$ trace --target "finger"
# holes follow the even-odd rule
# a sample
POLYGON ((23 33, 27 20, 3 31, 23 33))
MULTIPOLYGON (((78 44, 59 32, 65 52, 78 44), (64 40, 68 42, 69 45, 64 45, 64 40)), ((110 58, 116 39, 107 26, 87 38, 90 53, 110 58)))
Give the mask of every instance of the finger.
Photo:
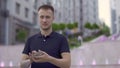
POLYGON ((29 56, 31 56, 31 53, 29 53, 29 56))
POLYGON ((33 54, 29 53, 29 58, 32 64, 33 60, 32 55, 33 54))
POLYGON ((31 53, 29 53, 29 59, 31 59, 31 53))
POLYGON ((44 51, 38 50, 40 56, 44 54, 44 51))
POLYGON ((38 50, 39 53, 44 52, 42 50, 38 50))
POLYGON ((34 54, 38 52, 34 50, 33 52, 32 50, 32 54, 34 54))
POLYGON ((38 52, 36 51, 32 51, 32 55, 34 56, 38 56, 38 52))
POLYGON ((43 51, 39 49, 38 51, 43 51))
POLYGON ((43 50, 38 50, 38 52, 43 53, 47 53, 43 51, 41 51, 43 50))

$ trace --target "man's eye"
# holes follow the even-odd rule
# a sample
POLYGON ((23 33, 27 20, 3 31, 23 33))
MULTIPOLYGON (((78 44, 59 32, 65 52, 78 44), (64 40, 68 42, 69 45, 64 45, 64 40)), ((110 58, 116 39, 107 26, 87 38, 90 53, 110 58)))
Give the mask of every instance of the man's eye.
POLYGON ((40 16, 40 18, 44 18, 44 16, 40 16))
POLYGON ((50 16, 46 16, 46 18, 50 18, 50 16))

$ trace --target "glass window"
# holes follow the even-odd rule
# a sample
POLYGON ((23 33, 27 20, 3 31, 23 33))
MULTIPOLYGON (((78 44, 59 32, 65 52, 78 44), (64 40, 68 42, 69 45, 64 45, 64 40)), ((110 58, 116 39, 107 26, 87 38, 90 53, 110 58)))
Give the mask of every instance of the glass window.
POLYGON ((37 4, 38 0, 34 0, 34 9, 37 9, 37 4))
POLYGON ((17 14, 20 14, 20 4, 18 3, 16 3, 16 7, 15 10, 17 14))
POLYGON ((25 17, 28 18, 29 10, 28 8, 25 8, 25 17))
POLYGON ((25 0, 28 1, 30 0, 25 0))
POLYGON ((37 21, 37 13, 33 12, 33 23, 35 23, 36 25, 37 21))

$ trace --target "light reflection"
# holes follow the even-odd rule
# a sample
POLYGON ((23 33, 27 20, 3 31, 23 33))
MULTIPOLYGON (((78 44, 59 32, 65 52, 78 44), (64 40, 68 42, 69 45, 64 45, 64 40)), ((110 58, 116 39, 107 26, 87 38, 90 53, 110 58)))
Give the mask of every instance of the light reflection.
POLYGON ((92 62, 92 65, 96 65, 96 61, 95 58, 92 62))
POLYGON ((11 60, 9 63, 10 68, 11 67, 13 67, 13 62, 11 60))
POLYGON ((5 65, 3 61, 0 63, 0 67, 4 67, 5 65))
POLYGON ((83 64, 83 61, 81 59, 80 61, 80 66, 84 65, 83 64))

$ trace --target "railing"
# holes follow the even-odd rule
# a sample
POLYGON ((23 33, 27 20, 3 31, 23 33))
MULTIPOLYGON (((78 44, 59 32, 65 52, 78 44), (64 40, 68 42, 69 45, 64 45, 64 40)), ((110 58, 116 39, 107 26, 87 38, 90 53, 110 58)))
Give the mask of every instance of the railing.
POLYGON ((15 66, 11 67, 10 66, 6 66, 4 67, 0 67, 1 68, 21 68, 19 66, 15 66))
POLYGON ((104 64, 106 65, 72 65, 71 68, 120 68, 120 64, 114 64, 108 65, 104 64))
MULTIPOLYGON (((120 64, 114 64, 112 65, 73 65, 69 68, 120 68, 120 64)), ((15 66, 9 67, 11 66, 7 66, 3 67, 0 67, 1 68, 21 68, 19 66, 15 66)))

